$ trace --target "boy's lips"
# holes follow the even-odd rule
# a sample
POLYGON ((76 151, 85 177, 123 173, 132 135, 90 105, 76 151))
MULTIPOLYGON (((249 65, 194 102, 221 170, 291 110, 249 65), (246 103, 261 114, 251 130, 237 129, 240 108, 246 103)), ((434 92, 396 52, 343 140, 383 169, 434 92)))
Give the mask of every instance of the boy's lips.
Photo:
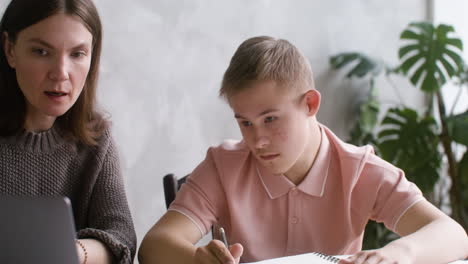
POLYGON ((260 158, 264 160, 271 160, 276 158, 280 156, 280 154, 263 154, 265 155, 260 155, 260 158))

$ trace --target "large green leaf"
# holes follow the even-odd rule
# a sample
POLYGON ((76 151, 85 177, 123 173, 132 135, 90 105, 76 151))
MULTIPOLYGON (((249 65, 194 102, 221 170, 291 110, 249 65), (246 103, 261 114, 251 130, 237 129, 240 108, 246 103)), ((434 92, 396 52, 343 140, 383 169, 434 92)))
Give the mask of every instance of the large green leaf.
POLYGON ((437 124, 432 117, 428 117, 420 118, 415 110, 407 108, 400 109, 396 108, 392 108, 387 113, 382 123, 382 129, 378 135, 378 149, 384 159, 392 163, 405 171, 407 177, 418 185, 423 192, 432 191, 435 183, 439 177, 439 170, 441 162, 441 157, 438 149, 439 139, 436 132, 437 128, 437 124))
POLYGON ((468 111, 464 112, 464 113, 452 116, 448 118, 447 117, 447 122, 449 134, 453 140, 457 142, 466 146, 468 146, 468 111))
POLYGON ((459 77, 459 81, 458 81, 460 85, 468 85, 468 64, 467 66, 465 63, 464 68, 459 77))
POLYGON ((348 142, 358 146, 370 144, 375 146, 377 142, 374 134, 374 130, 377 124, 377 120, 379 111, 379 103, 375 101, 368 101, 361 104, 359 118, 351 131, 351 137, 348 142))
POLYGON ((341 53, 331 57, 330 59, 330 63, 334 69, 340 69, 344 67, 349 64, 355 64, 347 74, 346 77, 350 78, 353 77, 357 77, 361 78, 369 74, 373 76, 378 75, 381 71, 383 67, 382 63, 365 55, 361 53, 353 52, 347 53, 341 53))
POLYGON ((375 128, 378 123, 378 119, 380 108, 380 103, 377 98, 377 89, 373 86, 373 82, 371 80, 371 87, 369 91, 368 95, 365 101, 360 104, 359 111, 359 119, 355 124, 351 132, 351 138, 348 142, 357 145, 365 145, 369 144, 376 145, 376 139, 374 134, 375 128))
POLYGON ((400 68, 403 73, 410 76, 410 80, 414 85, 427 92, 432 92, 436 91, 453 76, 460 74, 463 68, 464 62, 460 54, 463 49, 462 41, 458 38, 452 37, 449 34, 455 31, 452 26, 441 24, 435 27, 430 23, 422 22, 417 23, 411 23, 402 33, 400 38, 406 40, 405 45, 399 49, 399 57, 402 61, 400 68))
POLYGON ((365 133, 372 133, 377 124, 380 105, 376 98, 369 98, 371 99, 367 101, 360 105, 360 115, 359 124, 362 129, 365 133))

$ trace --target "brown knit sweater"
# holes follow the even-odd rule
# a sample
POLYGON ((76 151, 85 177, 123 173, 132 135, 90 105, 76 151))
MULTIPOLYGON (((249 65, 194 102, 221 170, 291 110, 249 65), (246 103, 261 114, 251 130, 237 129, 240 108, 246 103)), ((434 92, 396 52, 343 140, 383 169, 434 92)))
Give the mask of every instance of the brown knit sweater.
POLYGON ((92 238, 103 242, 113 254, 116 263, 133 263, 136 247, 136 237, 126 197, 120 169, 118 155, 109 131, 108 129, 99 140, 97 146, 90 146, 69 142, 62 137, 60 129, 55 126, 49 130, 38 134, 24 131, 15 136, 4 138, 0 137, 0 195, 31 196, 66 196, 70 198, 72 204, 77 234, 77 238, 92 238))

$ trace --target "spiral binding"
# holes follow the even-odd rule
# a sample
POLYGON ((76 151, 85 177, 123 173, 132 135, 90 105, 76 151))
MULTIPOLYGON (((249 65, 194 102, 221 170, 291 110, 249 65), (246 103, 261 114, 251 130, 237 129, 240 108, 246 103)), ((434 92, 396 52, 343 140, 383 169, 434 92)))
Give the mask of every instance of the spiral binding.
POLYGON ((312 254, 317 256, 330 262, 331 263, 337 263, 341 260, 339 258, 332 256, 316 252, 312 253, 312 254))

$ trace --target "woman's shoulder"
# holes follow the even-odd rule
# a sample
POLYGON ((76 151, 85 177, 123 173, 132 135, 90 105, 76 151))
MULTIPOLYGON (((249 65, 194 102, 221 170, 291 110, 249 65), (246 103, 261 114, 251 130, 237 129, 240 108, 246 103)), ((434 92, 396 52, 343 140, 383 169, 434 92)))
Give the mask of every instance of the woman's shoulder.
POLYGON ((87 144, 81 143, 82 147, 91 149, 94 151, 106 151, 111 148, 114 148, 115 143, 113 137, 112 127, 109 123, 98 132, 95 136, 95 144, 87 144))

